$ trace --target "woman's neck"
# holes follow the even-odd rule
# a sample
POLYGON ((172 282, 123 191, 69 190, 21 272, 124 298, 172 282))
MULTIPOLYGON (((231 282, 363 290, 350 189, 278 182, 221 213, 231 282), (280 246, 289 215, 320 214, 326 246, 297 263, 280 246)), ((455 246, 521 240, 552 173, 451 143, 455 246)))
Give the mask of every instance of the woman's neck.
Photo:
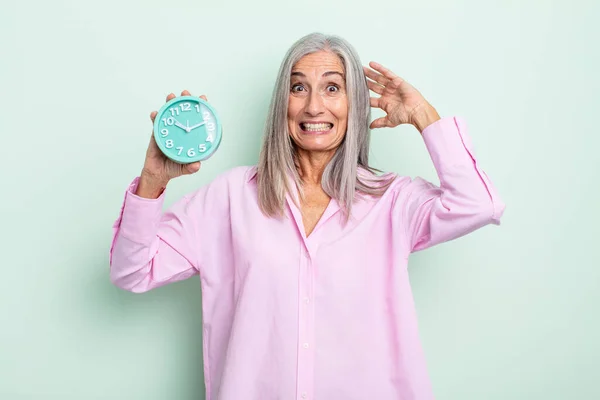
POLYGON ((321 180, 324 169, 332 158, 335 152, 316 152, 306 151, 299 149, 297 155, 297 165, 299 176, 305 185, 316 185, 321 186, 321 180))

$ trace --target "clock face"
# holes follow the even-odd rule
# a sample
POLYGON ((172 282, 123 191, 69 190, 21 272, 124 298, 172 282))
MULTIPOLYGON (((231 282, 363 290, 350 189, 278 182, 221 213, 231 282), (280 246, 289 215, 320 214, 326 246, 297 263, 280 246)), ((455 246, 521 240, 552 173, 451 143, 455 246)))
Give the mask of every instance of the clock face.
POLYGON ((154 136, 160 150, 169 158, 176 162, 184 164, 208 159, 217 149, 221 140, 221 126, 220 121, 212 107, 201 98, 190 96, 183 96, 172 99, 161 108, 156 116, 154 124, 154 136))

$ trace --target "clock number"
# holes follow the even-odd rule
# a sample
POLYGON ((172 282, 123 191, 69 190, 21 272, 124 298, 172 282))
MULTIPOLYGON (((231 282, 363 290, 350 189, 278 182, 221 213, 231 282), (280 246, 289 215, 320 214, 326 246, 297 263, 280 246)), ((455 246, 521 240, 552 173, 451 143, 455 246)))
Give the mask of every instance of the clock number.
POLYGON ((174 145, 173 140, 169 139, 170 140, 166 140, 165 145, 168 148, 172 148, 174 145))
POLYGON ((206 145, 207 144, 199 144, 199 151, 201 152, 205 152, 207 150, 206 145))
POLYGON ((211 142, 211 144, 214 140, 214 137, 213 137, 212 133, 208 135, 206 139, 206 142, 211 142))
POLYGON ((183 152, 183 147, 179 146, 181 147, 178 147, 176 148, 180 151, 178 151, 178 155, 181 155, 182 150, 183 152))
POLYGON ((196 111, 199 113, 200 113, 200 108, 198 104, 195 104, 196 111))
POLYGON ((195 150, 194 152, 194 148, 190 148, 187 152, 188 157, 192 157, 196 155, 195 150))
POLYGON ((164 125, 170 126, 174 124, 174 118, 170 117, 166 118, 162 118, 164 125))
POLYGON ((191 104, 189 103, 184 103, 180 105, 180 106, 183 112, 184 111, 190 111, 191 107, 191 104))
POLYGON ((162 128, 164 129, 161 129, 161 134, 164 138, 165 137, 168 135, 168 130, 166 128, 162 128))
POLYGON ((210 119, 211 118, 211 114, 207 111, 204 111, 203 115, 203 119, 206 120, 210 119))
POLYGON ((215 127, 215 124, 212 122, 208 123, 207 122, 207 127, 208 131, 214 131, 215 127))
POLYGON ((174 108, 170 108, 169 111, 170 111, 172 116, 179 115, 180 113, 179 108, 175 107, 174 108))

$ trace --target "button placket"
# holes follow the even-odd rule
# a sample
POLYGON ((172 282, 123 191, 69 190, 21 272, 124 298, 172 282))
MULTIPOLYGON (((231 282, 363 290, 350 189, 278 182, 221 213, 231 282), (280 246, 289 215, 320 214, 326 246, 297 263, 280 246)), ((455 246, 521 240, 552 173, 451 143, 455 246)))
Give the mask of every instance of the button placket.
POLYGON ((312 340, 313 318, 314 318, 311 301, 313 281, 312 263, 310 255, 306 248, 301 253, 301 258, 299 292, 299 327, 298 336, 299 342, 298 353, 299 366, 298 371, 297 394, 297 399, 307 399, 312 390, 312 383, 314 370, 313 363, 313 349, 312 340))

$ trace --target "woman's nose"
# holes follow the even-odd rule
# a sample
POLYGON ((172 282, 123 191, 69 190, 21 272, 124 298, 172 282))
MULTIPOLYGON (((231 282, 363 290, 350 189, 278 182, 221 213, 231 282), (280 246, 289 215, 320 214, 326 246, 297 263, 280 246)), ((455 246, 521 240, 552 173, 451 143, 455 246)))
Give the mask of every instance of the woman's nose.
POLYGON ((306 107, 306 111, 308 114, 316 116, 324 112, 324 107, 323 100, 321 96, 317 91, 314 91, 308 96, 307 101, 308 103, 306 107))

